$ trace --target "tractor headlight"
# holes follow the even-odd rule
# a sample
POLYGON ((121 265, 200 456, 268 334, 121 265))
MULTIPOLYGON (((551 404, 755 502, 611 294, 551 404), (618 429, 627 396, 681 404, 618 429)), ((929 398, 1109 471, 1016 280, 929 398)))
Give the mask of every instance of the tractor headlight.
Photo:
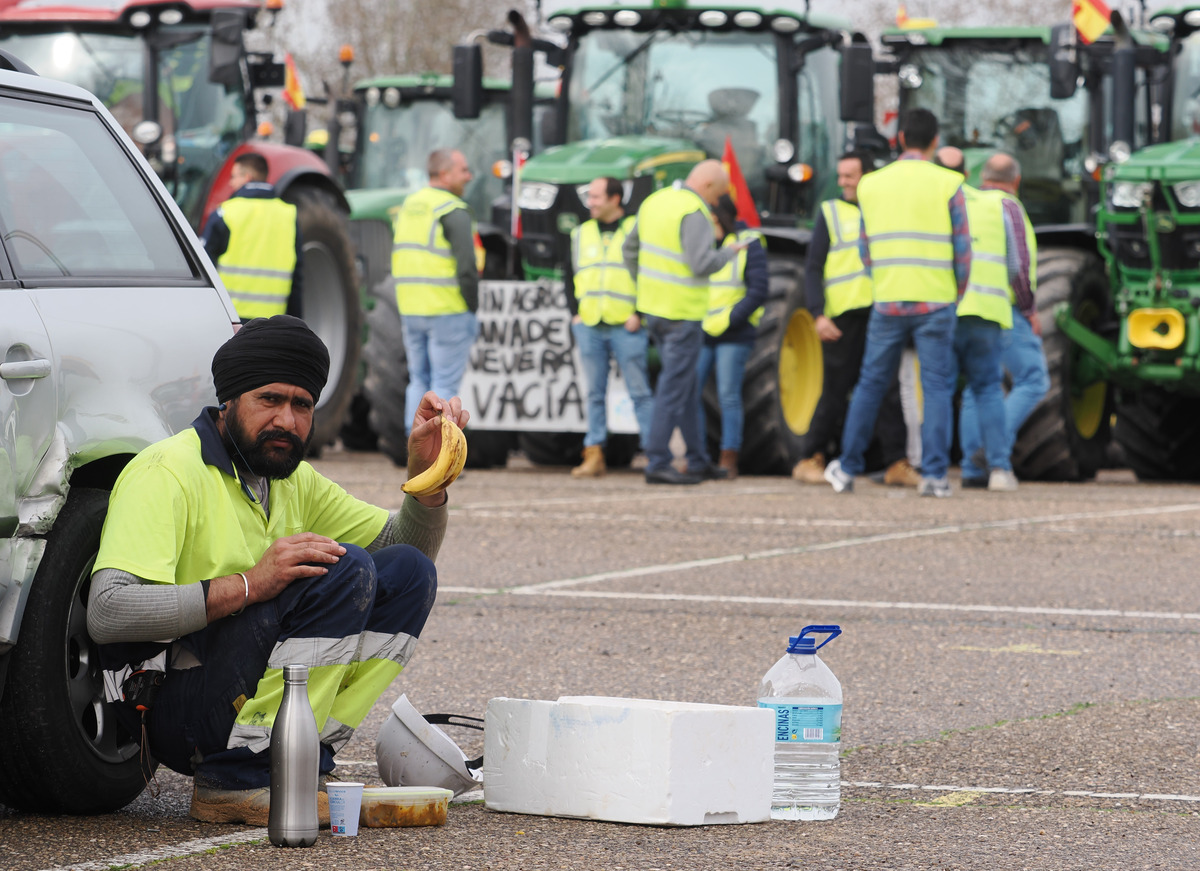
POLYGON ((1176 184, 1172 186, 1172 190, 1180 205, 1191 209, 1200 208, 1200 181, 1189 181, 1176 184))
POLYGON ((1153 182, 1129 182, 1120 181, 1113 183, 1111 190, 1111 203, 1114 208, 1136 209, 1140 207, 1145 199, 1153 190, 1153 182))
POLYGON ((553 184, 534 182, 521 183, 518 198, 518 207, 523 210, 538 211, 543 211, 552 207, 557 195, 557 186, 553 184))

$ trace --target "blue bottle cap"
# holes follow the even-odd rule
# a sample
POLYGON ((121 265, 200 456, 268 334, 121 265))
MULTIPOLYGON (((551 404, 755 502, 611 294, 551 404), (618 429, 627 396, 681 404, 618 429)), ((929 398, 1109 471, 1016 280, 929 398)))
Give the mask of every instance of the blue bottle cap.
POLYGON ((813 654, 843 632, 838 625, 811 625, 805 627, 798 636, 790 636, 788 650, 788 654, 813 654), (818 645, 813 637, 808 637, 810 633, 819 634, 828 634, 826 638, 818 645))

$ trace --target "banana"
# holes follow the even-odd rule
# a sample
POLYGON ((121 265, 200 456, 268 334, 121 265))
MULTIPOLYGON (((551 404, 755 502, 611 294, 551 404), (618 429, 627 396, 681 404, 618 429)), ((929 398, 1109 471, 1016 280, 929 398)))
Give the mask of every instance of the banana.
POLYGON ((464 468, 467 454, 467 442, 463 432, 451 419, 441 415, 441 446, 437 457, 432 465, 422 473, 409 480, 402 486, 402 490, 415 496, 430 496, 439 493, 451 484, 457 478, 464 468))

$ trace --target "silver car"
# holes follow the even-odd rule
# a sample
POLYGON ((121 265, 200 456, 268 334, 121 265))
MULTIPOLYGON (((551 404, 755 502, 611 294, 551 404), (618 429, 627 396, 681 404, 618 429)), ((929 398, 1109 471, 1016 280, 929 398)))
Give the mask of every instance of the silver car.
POLYGON ((34 75, 20 61, 0 51, 0 612, 0 803, 32 812, 98 813, 124 806, 141 792, 152 763, 140 762, 138 741, 119 727, 104 703, 96 655, 86 630, 87 589, 111 488, 120 470, 140 449, 188 426, 203 405, 215 402, 209 366, 214 350, 232 334, 237 317, 213 268, 174 202, 112 116, 86 91, 34 75))

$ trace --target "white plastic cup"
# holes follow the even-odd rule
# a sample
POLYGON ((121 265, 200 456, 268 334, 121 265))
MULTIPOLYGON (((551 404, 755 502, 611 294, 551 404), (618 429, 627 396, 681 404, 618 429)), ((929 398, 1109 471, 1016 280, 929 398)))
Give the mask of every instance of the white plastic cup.
POLYGON ((358 832, 360 813, 364 784, 360 782, 335 782, 331 781, 326 783, 330 815, 331 831, 334 836, 356 836, 358 832))

